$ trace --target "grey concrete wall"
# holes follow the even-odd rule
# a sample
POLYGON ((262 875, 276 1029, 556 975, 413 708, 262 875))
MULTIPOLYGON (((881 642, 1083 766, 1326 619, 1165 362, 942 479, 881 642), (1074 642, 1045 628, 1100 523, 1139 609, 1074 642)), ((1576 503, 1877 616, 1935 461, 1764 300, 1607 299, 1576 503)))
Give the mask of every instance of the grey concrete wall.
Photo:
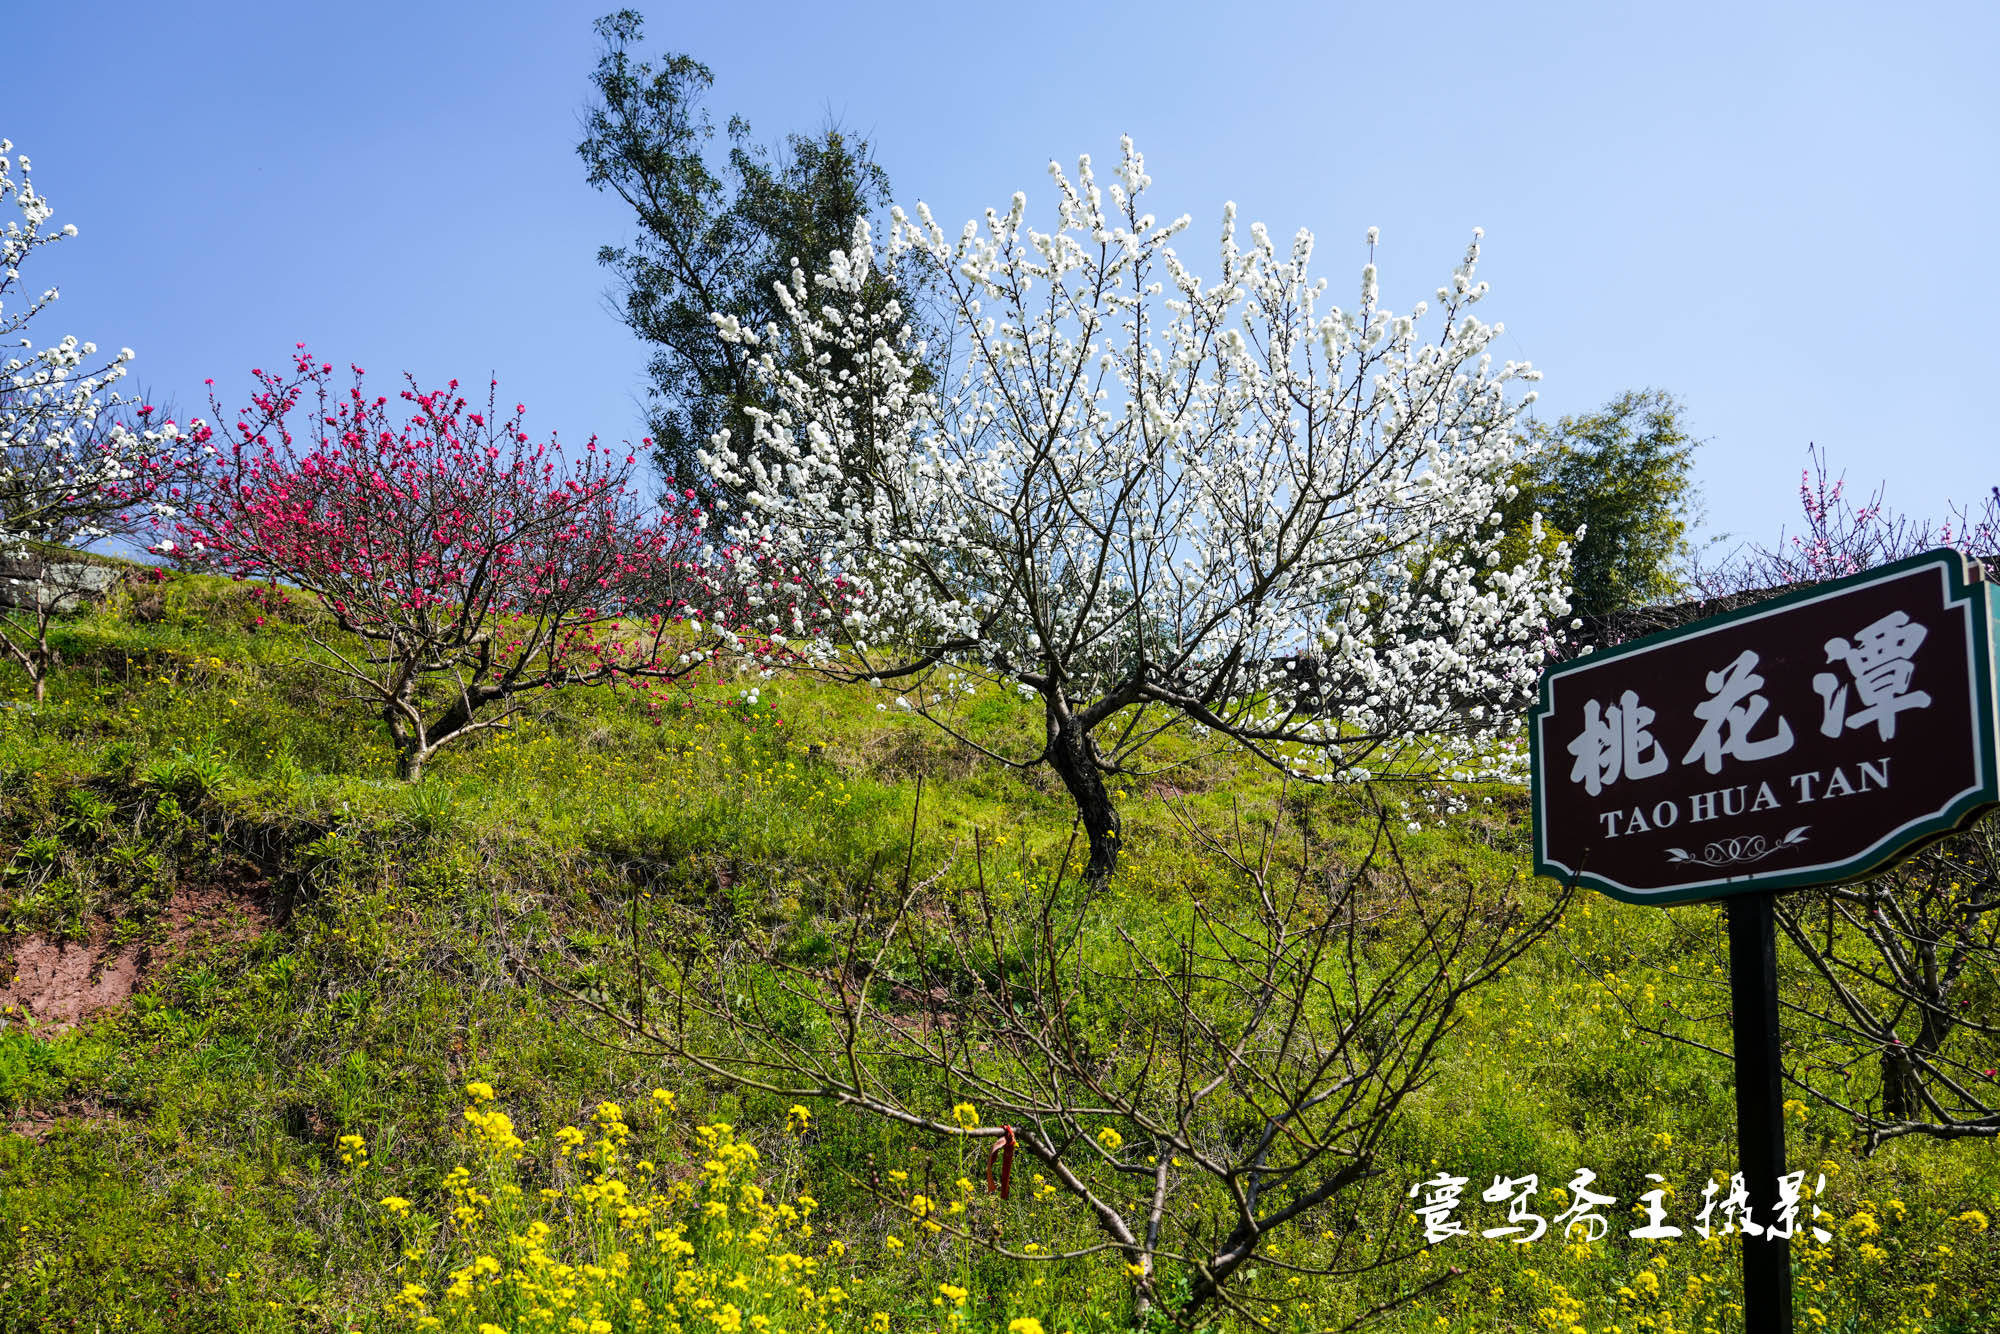
POLYGON ((78 561, 45 560, 36 556, 13 556, 0 554, 0 608, 29 608, 57 598, 65 598, 65 610, 91 598, 103 595, 118 579, 121 572, 117 567, 78 561))

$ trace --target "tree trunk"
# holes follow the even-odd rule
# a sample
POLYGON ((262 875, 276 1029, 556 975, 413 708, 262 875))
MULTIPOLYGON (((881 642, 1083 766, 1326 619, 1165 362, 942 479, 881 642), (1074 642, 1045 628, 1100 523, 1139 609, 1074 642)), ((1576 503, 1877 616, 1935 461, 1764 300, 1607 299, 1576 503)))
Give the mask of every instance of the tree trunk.
POLYGON ((424 745, 419 729, 411 726, 410 715, 402 708, 403 700, 392 700, 384 705, 382 716, 388 727, 396 758, 398 779, 415 782, 420 777, 428 750, 424 745))
POLYGON ((476 689, 462 693, 453 700, 436 722, 419 729, 411 725, 409 715, 394 702, 385 706, 383 715, 388 723, 396 750, 399 778, 409 781, 418 780, 428 759, 471 726, 475 711, 503 697, 503 692, 489 689, 476 689))
POLYGON ((1154 1306, 1148 1287, 1144 1284, 1135 1284, 1131 1310, 1131 1328, 1138 1330, 1146 1328, 1151 1322, 1154 1306))
POLYGON ((1085 875, 1090 884, 1100 886, 1107 882, 1116 865, 1120 835, 1120 817, 1113 806, 1095 760, 1089 736, 1051 705, 1047 717, 1048 740, 1044 758, 1055 768, 1075 802, 1089 840, 1089 859, 1085 875))
POLYGON ((1914 1047, 1891 1046, 1882 1056, 1882 1091, 1884 1120, 1903 1121, 1917 1118, 1923 1110, 1919 1071, 1913 1053, 1928 1060, 1934 1057, 1950 1033, 1950 1021, 1939 1022, 1935 1010, 1926 1010, 1914 1047))
POLYGON ((44 611, 38 619, 36 647, 29 654, 30 673, 34 681, 36 701, 38 705, 45 702, 47 680, 54 667, 60 660, 59 655, 49 646, 47 628, 48 614, 44 611))

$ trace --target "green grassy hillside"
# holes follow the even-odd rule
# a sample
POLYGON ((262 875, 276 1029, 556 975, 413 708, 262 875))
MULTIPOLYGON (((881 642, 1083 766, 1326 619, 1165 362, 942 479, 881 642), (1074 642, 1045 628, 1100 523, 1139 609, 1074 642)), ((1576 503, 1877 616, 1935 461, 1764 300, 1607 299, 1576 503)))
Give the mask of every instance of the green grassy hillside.
MULTIPOLYGON (((1059 1197, 1025 1184, 1008 1204, 954 1186, 984 1163, 827 1105, 802 1124, 783 1099, 746 1095, 631 1051, 567 991, 615 1008, 627 1002, 632 924, 730 959, 779 943, 795 958, 831 957, 856 884, 886 859, 960 882, 1041 883, 1065 853, 1071 808, 1052 776, 1005 770, 859 692, 790 679, 711 685, 656 725, 635 699, 601 688, 540 698, 511 732, 444 753, 420 786, 398 785, 384 729, 313 666, 306 605, 249 585, 181 577, 132 587, 59 628, 63 663, 39 709, 17 669, 0 670, 1 961, 14 961, 0 1037, 0 1330, 648 1329, 664 1303, 563 1307, 560 1292, 619 1291, 620 1255, 670 1234, 692 1246, 686 1327, 1075 1330, 1121 1328, 1131 1282, 1116 1254, 1039 1266, 995 1259, 890 1207, 898 1172, 1049 1248, 1089 1242, 1090 1224, 1059 1197), (500 1324, 477 1312, 498 1270, 541 1264, 550 1318, 500 1324), (702 1167, 766 1192, 758 1227, 718 1228, 700 1219, 702 1167), (609 1189, 626 1221, 578 1223, 609 1189)), ((1702 1331, 1734 1329, 1735 1252, 1720 1241, 1629 1242, 1623 1223, 1595 1245, 1457 1238, 1425 1250, 1402 1194, 1440 1169, 1470 1178, 1469 1200, 1494 1176, 1539 1173, 1546 1193, 1586 1166, 1626 1209, 1649 1171, 1668 1178, 1683 1228, 1703 1181, 1734 1166, 1728 1062, 1645 1031, 1670 1025, 1727 1051, 1721 919, 1714 907, 1632 908, 1591 896, 1471 1004, 1446 1042, 1438 1075, 1407 1107, 1380 1179, 1281 1246, 1301 1255, 1340 1232, 1366 1230, 1420 1253, 1360 1278, 1286 1282, 1281 1248, 1255 1311, 1283 1329, 1336 1328, 1400 1291, 1448 1279, 1379 1321, 1394 1330, 1702 1331)), ((1792 1165, 1825 1172, 1829 1246, 1799 1245, 1801 1329, 1967 1331, 2000 1329, 2000 1141, 1897 1141, 1868 1158, 1827 1111, 1792 1107, 1792 1165)), ((1183 750, 1184 765, 1122 795, 1127 854, 1091 929, 1176 920, 1193 897, 1227 895, 1231 877, 1187 830, 1270 818, 1279 785, 1237 757, 1183 750)), ((1523 793, 1493 788, 1456 816, 1397 809, 1391 829, 1420 884, 1493 896, 1523 886, 1528 846, 1523 793)), ((1335 855, 1357 856, 1377 818, 1361 793, 1324 791, 1300 799, 1335 855)), ((998 696, 973 706, 981 737, 1033 736, 1039 720, 998 696)), ((1814 984, 1794 966, 1784 984, 1803 1003, 1814 984)))

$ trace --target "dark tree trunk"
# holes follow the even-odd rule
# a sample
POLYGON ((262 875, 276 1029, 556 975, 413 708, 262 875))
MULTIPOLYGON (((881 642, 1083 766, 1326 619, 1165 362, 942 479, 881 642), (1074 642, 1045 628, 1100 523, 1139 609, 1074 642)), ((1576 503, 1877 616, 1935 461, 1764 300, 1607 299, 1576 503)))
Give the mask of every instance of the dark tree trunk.
POLYGON ((394 701, 384 706, 383 715, 388 724, 397 756, 398 777, 406 781, 418 781, 429 758, 471 726, 476 711, 503 696, 504 692, 487 686, 465 691, 452 701, 435 723, 426 726, 420 731, 412 725, 409 715, 394 701))
MULTIPOLYGON (((1919 1116, 1922 1106, 1919 1072, 1911 1051, 1899 1046, 1893 1046, 1882 1055, 1882 1087, 1884 1119, 1892 1121, 1910 1120, 1919 1116)), ((1927 1061, 1934 1057, 1951 1031, 1950 1020, 1940 1020, 1935 1010, 1926 1010, 1913 1052, 1927 1061)))
POLYGON ((1882 1082, 1883 1116, 1884 1121, 1900 1122, 1914 1116, 1916 1100, 1914 1075, 1905 1056, 1898 1050, 1893 1048, 1882 1055, 1882 1082))
POLYGON ((1085 878, 1095 886, 1106 883, 1115 868, 1119 851, 1120 821, 1095 760, 1089 735, 1051 706, 1047 718, 1048 741, 1045 756, 1058 773, 1075 802, 1089 841, 1089 858, 1085 878))

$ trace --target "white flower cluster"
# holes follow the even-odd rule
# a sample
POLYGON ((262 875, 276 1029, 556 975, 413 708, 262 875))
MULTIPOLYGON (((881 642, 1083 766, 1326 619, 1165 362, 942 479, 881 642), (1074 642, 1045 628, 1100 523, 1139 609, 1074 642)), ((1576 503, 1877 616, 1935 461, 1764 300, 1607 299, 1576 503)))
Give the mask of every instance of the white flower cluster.
MULTIPOLYGON (((1319 780, 1419 772, 1456 780, 1518 773, 1519 752, 1492 743, 1530 692, 1544 657, 1543 628, 1568 613, 1568 549, 1502 567, 1498 508, 1527 446, 1515 429, 1531 367, 1490 358, 1500 327, 1476 319, 1478 234, 1437 300, 1435 333, 1419 334, 1426 304, 1400 316, 1380 306, 1375 265, 1363 268, 1355 305, 1343 309, 1308 270, 1314 238, 1303 230, 1282 250, 1260 223, 1240 239, 1233 204, 1224 207, 1217 279, 1205 286, 1169 245, 1189 220, 1160 224, 1139 205, 1150 178, 1128 139, 1115 181, 1101 186, 1085 156, 1072 176, 1051 163, 1058 215, 1052 232, 1029 228, 1024 194, 949 238, 921 204, 914 220, 898 209, 885 246, 863 227, 816 277, 797 269, 779 293, 803 356, 778 359, 783 340, 718 317, 721 334, 761 352, 759 371, 779 407, 754 414, 754 439, 712 438, 703 465, 748 499, 731 533, 774 546, 829 597, 838 579, 845 615, 818 648, 821 664, 863 680, 888 678, 927 707, 979 677, 1044 698, 1053 726, 1092 728, 1127 709, 1225 735, 1298 776, 1319 780), (928 342, 873 277, 910 265, 946 297, 928 342)), ((1158 728, 1120 723, 1099 762, 1114 763, 1158 728)))
MULTIPOLYGON (((31 184, 29 158, 13 154, 13 143, 0 138, 0 207, 11 202, 15 213, 0 231, 0 336, 25 351, 0 362, 0 546, 28 540, 61 543, 85 542, 106 535, 135 499, 152 498, 145 466, 182 437, 173 423, 136 429, 111 414, 123 400, 104 391, 122 376, 134 355, 128 347, 91 369, 99 348, 70 335, 38 351, 23 331, 60 293, 51 287, 24 304, 15 299, 22 263, 33 250, 77 235, 73 224, 47 231, 52 206, 31 184)), ((170 510, 162 501, 152 501, 152 513, 170 510)))

